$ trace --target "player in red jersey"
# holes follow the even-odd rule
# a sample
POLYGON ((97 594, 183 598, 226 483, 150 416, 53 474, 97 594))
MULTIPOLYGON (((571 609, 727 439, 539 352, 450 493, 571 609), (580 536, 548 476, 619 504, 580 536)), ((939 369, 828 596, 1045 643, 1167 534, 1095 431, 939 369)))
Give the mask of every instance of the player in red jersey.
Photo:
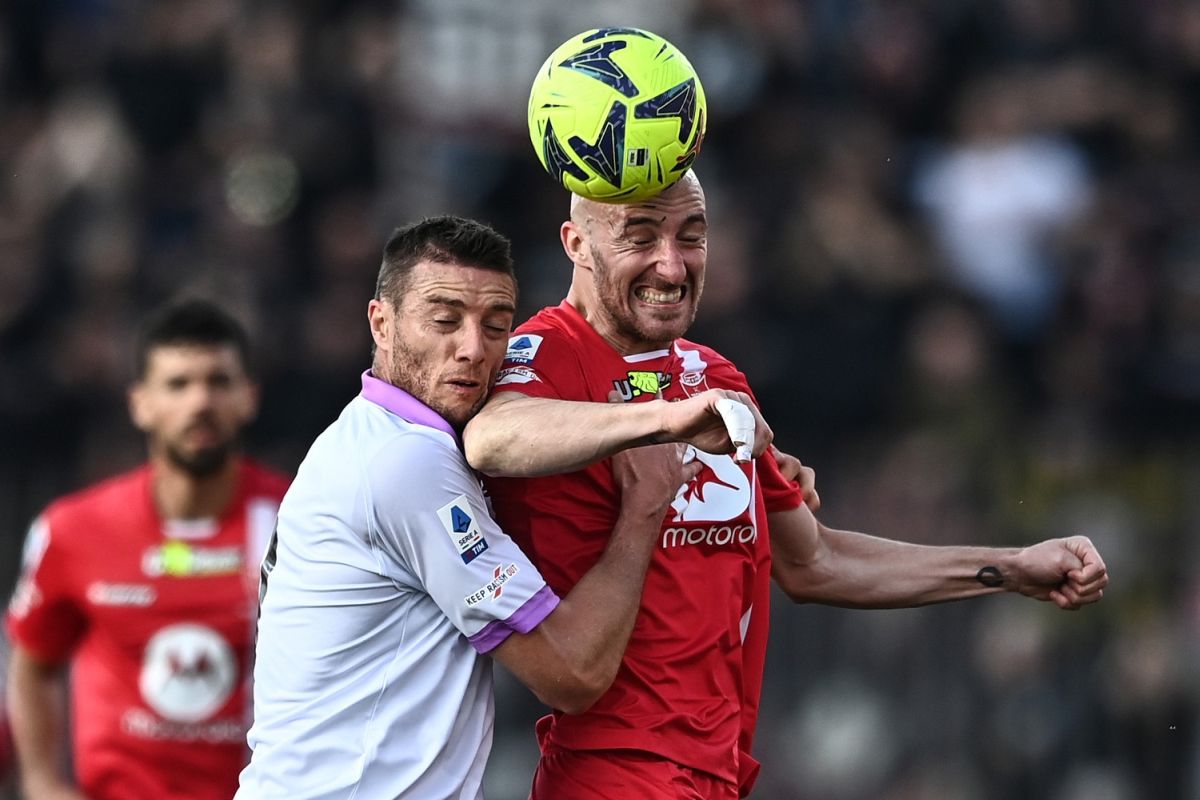
POLYGON ((249 722, 248 681, 259 565, 287 480, 237 455, 239 433, 257 411, 257 390, 247 372, 247 337, 233 317, 206 301, 192 300, 166 307, 148 323, 139 342, 136 380, 128 395, 132 419, 148 438, 149 460, 144 466, 55 501, 33 523, 25 546, 23 570, 7 612, 7 626, 13 649, 8 678, 8 698, 22 787, 28 800, 167 800, 229 800, 248 752, 244 735, 249 722), (64 776, 63 673, 69 665, 75 786, 64 776))
MULTIPOLYGON (((1073 608, 1098 600, 1107 581, 1103 560, 1085 537, 1050 540, 1027 548, 925 547, 827 528, 816 521, 797 487, 785 480, 772 453, 742 465, 729 456, 695 452, 706 468, 680 491, 663 524, 660 545, 647 575, 641 610, 618 675, 611 689, 585 714, 570 716, 557 712, 538 723, 542 756, 534 782, 533 800, 641 798, 733 798, 749 794, 759 767, 751 754, 767 641, 769 584, 772 575, 793 600, 857 607, 899 607, 946 601, 1008 590, 1073 608)), ((693 174, 653 199, 623 206, 575 199, 560 237, 574 268, 571 288, 563 304, 542 311, 515 332, 493 399, 465 430, 466 455, 475 468, 495 477, 489 483, 497 518, 557 591, 565 591, 596 560, 617 507, 607 457, 625 447, 672 438, 673 405, 715 402, 723 390, 753 403, 744 375, 710 348, 681 339, 694 317, 704 282, 708 228, 703 190, 693 174)))

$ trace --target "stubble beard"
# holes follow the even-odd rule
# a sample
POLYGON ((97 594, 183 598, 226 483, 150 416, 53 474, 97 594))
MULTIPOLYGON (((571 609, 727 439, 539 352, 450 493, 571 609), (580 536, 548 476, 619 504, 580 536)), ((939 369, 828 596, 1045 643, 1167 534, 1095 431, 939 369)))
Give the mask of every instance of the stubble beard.
POLYGON ((429 374, 420 369, 421 358, 397 337, 392 342, 392 357, 390 367, 392 383, 408 393, 427 406, 457 429, 461 429, 481 409, 488 398, 496 376, 491 376, 487 388, 464 415, 433 398, 432 383, 429 374))
POLYGON ((593 284, 602 308, 616 332, 623 340, 631 342, 642 348, 665 345, 684 335, 694 321, 698 305, 698 288, 689 286, 688 290, 692 297, 691 308, 685 319, 671 325, 668 330, 650 330, 642 323, 630 306, 630 289, 619 286, 598 248, 592 246, 591 251, 593 262, 593 284))
POLYGON ((169 443, 164 448, 165 455, 171 464, 195 479, 209 478, 221 472, 233 457, 234 443, 230 442, 189 452, 169 443))

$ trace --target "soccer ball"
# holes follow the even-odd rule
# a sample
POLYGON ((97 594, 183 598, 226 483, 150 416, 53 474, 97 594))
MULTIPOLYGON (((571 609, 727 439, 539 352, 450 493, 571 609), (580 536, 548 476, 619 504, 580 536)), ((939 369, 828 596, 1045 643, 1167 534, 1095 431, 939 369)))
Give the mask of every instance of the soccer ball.
POLYGON ((600 28, 579 34, 556 48, 541 67, 531 89, 527 116, 531 139, 541 164, 553 178, 570 191, 590 199, 606 202, 636 202, 656 195, 683 176, 699 153, 706 126, 706 100, 699 78, 683 53, 658 35, 635 28, 600 28))

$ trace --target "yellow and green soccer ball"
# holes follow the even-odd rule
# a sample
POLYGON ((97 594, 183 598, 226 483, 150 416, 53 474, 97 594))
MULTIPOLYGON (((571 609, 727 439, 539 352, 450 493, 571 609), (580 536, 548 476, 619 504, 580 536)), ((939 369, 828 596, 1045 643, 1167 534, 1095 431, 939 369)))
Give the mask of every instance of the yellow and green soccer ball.
POLYGON ((634 28, 601 28, 580 33, 558 47, 542 65, 533 83, 528 108, 529 133, 536 152, 545 170, 566 189, 587 198, 604 202, 636 202, 656 195, 683 176, 698 155, 705 131, 707 107, 704 92, 694 68, 678 49, 657 34, 634 28))

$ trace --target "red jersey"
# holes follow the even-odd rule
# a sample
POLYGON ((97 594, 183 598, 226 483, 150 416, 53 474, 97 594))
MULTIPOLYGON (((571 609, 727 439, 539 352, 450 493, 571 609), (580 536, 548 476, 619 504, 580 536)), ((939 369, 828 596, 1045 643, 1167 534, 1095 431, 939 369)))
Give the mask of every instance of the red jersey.
POLYGON ((233 795, 248 754, 245 736, 251 710, 249 684, 259 563, 273 527, 287 479, 242 461, 234 499, 221 519, 167 522, 159 516, 152 499, 150 467, 145 466, 54 502, 33 524, 26 544, 23 570, 6 617, 10 638, 49 664, 70 661, 75 774, 83 793, 92 800, 227 799, 233 795))
MULTIPOLYGON (((741 465, 730 456, 695 453, 706 466, 692 482, 682 486, 664 520, 659 545, 648 570, 641 607, 623 662, 612 687, 588 712, 577 716, 556 713, 546 741, 570 750, 641 749, 749 788, 758 769, 749 752, 759 702, 769 619, 770 550, 765 513, 796 508, 803 501, 799 489, 784 478, 770 455, 741 465)), ((621 356, 566 302, 538 313, 514 334, 496 389, 538 397, 605 402, 614 389, 629 403, 653 399, 658 391, 669 401, 717 387, 750 392, 744 374, 710 348, 679 339, 668 350, 621 356)), ((532 560, 555 591, 564 596, 600 558, 618 517, 620 498, 607 460, 573 473, 530 479, 489 479, 488 485, 498 520, 532 560)))

